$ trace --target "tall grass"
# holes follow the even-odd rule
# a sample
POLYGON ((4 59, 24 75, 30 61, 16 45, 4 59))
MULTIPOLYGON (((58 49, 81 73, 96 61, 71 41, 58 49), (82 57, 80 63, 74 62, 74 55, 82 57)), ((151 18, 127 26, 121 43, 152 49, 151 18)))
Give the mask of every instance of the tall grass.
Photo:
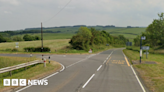
MULTIPOLYGON (((54 52, 54 51, 62 48, 69 45, 69 39, 59 39, 55 40, 44 40, 43 42, 43 46, 48 47, 50 47, 52 52, 54 52)), ((22 41, 24 42, 19 42, 19 49, 18 47, 19 52, 23 52, 25 50, 22 48, 29 47, 37 47, 41 46, 41 41, 22 41)), ((0 50, 3 51, 9 51, 10 52, 14 47, 15 49, 16 43, 14 42, 8 42, 4 43, 0 43, 0 50)))
POLYGON ((2 56, 4 57, 0 56, 0 68, 2 68, 15 65, 28 62, 28 61, 32 61, 37 59, 34 57, 30 57, 32 58, 28 57, 30 58, 22 57, 12 57, 2 56))

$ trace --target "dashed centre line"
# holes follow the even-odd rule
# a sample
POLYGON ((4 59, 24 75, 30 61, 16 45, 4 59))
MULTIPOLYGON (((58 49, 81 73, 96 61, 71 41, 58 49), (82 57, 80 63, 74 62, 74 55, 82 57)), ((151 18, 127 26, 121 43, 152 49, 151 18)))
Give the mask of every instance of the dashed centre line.
POLYGON ((97 70, 98 71, 101 69, 102 65, 101 64, 97 70))

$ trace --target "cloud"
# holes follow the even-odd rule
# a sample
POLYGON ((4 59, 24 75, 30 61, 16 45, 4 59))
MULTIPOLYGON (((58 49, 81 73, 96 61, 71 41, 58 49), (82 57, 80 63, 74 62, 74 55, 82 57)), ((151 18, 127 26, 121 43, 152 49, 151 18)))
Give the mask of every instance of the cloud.
POLYGON ((164 6, 163 0, 73 0, 67 5, 63 11, 53 18, 52 17, 62 9, 70 0, 0 0, 0 12, 4 12, 5 13, 0 13, 0 24, 4 24, 0 26, 1 30, 26 28, 29 27, 33 27, 33 25, 38 24, 37 26, 40 26, 40 22, 43 22, 44 26, 50 26, 71 25, 82 24, 91 25, 108 25, 125 26, 129 25, 134 26, 146 26, 150 24, 153 20, 153 19, 158 18, 157 13, 159 13, 163 12, 164 6), (44 23, 45 20, 49 20, 48 22, 44 23), (4 26, 7 25, 9 26, 4 26))
POLYGON ((5 14, 12 14, 12 12, 10 11, 4 11, 5 14))
POLYGON ((14 5, 19 5, 21 3, 17 0, 0 0, 1 3, 9 4, 14 5))

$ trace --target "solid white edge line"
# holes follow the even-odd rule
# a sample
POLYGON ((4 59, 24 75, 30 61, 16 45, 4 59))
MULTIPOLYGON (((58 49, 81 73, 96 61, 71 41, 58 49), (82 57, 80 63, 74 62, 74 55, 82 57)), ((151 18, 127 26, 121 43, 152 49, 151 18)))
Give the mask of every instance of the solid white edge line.
POLYGON ((101 64, 97 70, 98 71, 101 69, 102 65, 101 64))
POLYGON ((62 65, 63 69, 61 70, 60 71, 60 72, 64 70, 65 68, 66 67, 62 64, 60 63, 58 63, 62 65))
MULTIPOLYGON (((133 68, 132 64, 131 66, 130 66, 138 82, 143 91, 144 92, 146 92, 144 88, 137 75, 134 69, 133 68)), ((123 51, 122 52, 124 56, 125 58, 126 56, 123 51)))
MULTIPOLYGON (((34 85, 29 85, 27 86, 22 88, 14 92, 19 92, 32 86, 34 85)), ((40 79, 41 80, 49 78, 59 73, 59 72, 55 72, 55 73, 48 76, 44 78, 40 79)), ((61 64, 63 68, 64 69, 60 70, 60 72, 63 71, 65 68, 63 64, 59 63, 60 64, 61 64)))
POLYGON ((132 66, 131 64, 131 68, 137 80, 143 91, 144 92, 146 92, 144 88, 137 75, 132 66))
POLYGON ((95 75, 94 73, 83 86, 82 88, 86 88, 84 87, 90 82, 88 81, 92 81, 91 80, 95 75))

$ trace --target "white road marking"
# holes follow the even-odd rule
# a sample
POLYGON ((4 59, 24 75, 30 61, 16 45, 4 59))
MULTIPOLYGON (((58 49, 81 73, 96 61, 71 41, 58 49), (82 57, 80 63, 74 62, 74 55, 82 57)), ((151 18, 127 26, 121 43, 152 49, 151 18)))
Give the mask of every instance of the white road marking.
POLYGON ((86 88, 85 87, 91 80, 95 75, 94 73, 88 80, 82 87, 82 88, 86 88))
POLYGON ((98 71, 101 69, 102 65, 101 64, 97 70, 98 71))
POLYGON ((59 71, 62 72, 65 68, 65 66, 64 65, 60 63, 62 65, 63 69, 59 71))
MULTIPOLYGON (((29 85, 27 86, 22 88, 16 91, 17 92, 19 92, 32 86, 33 85, 29 85)), ((55 73, 50 75, 42 79, 47 79, 59 73, 59 72, 57 72, 55 73)), ((62 65, 63 69, 61 70, 60 71, 60 72, 63 71, 65 69, 64 65, 60 63, 62 65)))
POLYGON ((68 66, 65 67, 68 68, 72 66, 85 60, 93 56, 97 55, 98 54, 94 54, 92 55, 86 57, 86 58, 74 63, 68 66))
POLYGON ((19 92, 23 90, 32 86, 33 85, 28 85, 30 86, 27 86, 23 88, 16 91, 14 92, 19 92))
POLYGON ((144 92, 146 92, 144 88, 137 75, 132 66, 131 64, 131 68, 137 80, 143 91, 144 92))
POLYGON ((106 59, 103 63, 104 65, 106 63, 106 59))
POLYGON ((106 59, 103 63, 104 65, 106 62, 112 54, 114 52, 112 51, 111 53, 106 59))

